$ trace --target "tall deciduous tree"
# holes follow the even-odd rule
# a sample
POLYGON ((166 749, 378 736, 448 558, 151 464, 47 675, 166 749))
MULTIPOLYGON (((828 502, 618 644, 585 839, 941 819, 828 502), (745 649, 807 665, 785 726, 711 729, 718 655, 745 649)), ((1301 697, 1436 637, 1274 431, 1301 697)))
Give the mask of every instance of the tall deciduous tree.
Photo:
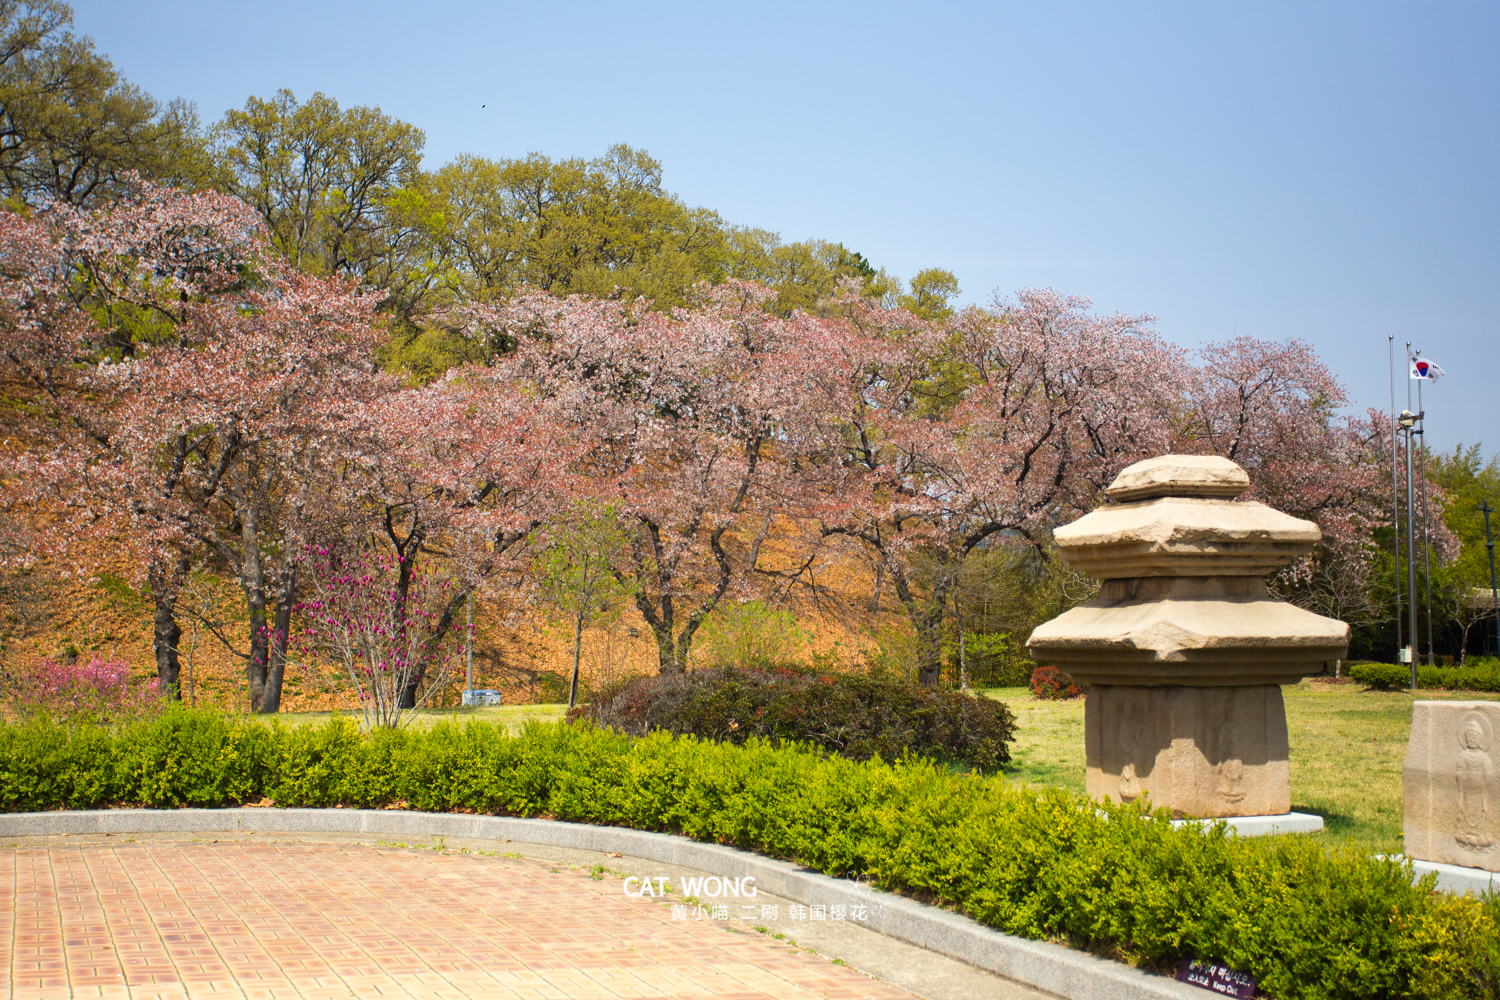
POLYGON ((291 91, 282 90, 270 99, 250 98, 243 109, 230 111, 216 128, 218 142, 231 173, 230 189, 258 212, 273 242, 294 268, 316 275, 349 275, 364 280, 392 276, 382 270, 397 247, 402 224, 412 225, 414 206, 400 199, 401 192, 418 181, 424 137, 422 130, 369 107, 340 108, 337 101, 319 92, 302 104, 291 91))
MULTIPOLYGON (((1295 340, 1278 342, 1242 337, 1204 347, 1199 364, 1189 372, 1187 419, 1174 449, 1221 455, 1243 465, 1251 479, 1250 498, 1318 523, 1324 536, 1318 552, 1283 571, 1276 580, 1284 595, 1299 603, 1358 625, 1374 620, 1380 613, 1371 600, 1372 533, 1390 521, 1390 418, 1373 412, 1362 417, 1339 417, 1336 412, 1347 400, 1341 384, 1308 344, 1295 340)), ((1451 547, 1446 531, 1437 540, 1441 558, 1451 547)), ((1429 503, 1439 506, 1442 498, 1434 490, 1429 503)))
POLYGON ((11 412, 30 446, 14 467, 12 500, 28 502, 48 525, 57 550, 66 556, 82 539, 116 538, 137 555, 155 596, 158 669, 166 686, 176 683, 176 596, 194 558, 211 553, 239 580, 252 619, 248 660, 253 704, 259 710, 276 711, 293 588, 289 543, 297 541, 304 513, 320 501, 321 475, 348 407, 394 384, 374 372, 373 298, 356 295, 343 282, 298 275, 267 250, 252 216, 234 199, 211 193, 190 195, 138 182, 134 194, 109 207, 87 212, 60 205, 34 219, 0 215, 0 235, 15 270, 0 289, 0 336, 9 370, 27 389, 27 398, 11 412))
POLYGON ((916 631, 919 678, 925 685, 939 682, 943 624, 961 564, 974 552, 993 545, 1029 545, 1043 553, 1050 528, 1091 508, 1101 489, 1123 465, 1167 449, 1181 357, 1151 330, 1149 317, 1092 315, 1085 300, 1029 289, 988 309, 971 308, 903 343, 905 350, 887 376, 874 381, 849 420, 848 466, 861 478, 866 501, 825 522, 824 534, 853 536, 877 552, 916 631))
POLYGON ((853 381, 841 372, 855 355, 839 344, 840 328, 801 314, 782 319, 767 308, 773 293, 761 286, 732 282, 704 291, 702 304, 666 315, 631 302, 527 294, 494 313, 492 321, 509 331, 518 348, 484 371, 487 378, 524 386, 552 403, 557 418, 593 443, 576 467, 596 483, 617 485, 615 504, 632 527, 628 554, 616 572, 630 578, 637 607, 654 636, 661 672, 685 671, 694 634, 730 588, 753 572, 763 543, 776 517, 799 514, 822 501, 810 484, 817 474, 838 476, 839 420, 848 407, 834 398, 853 381))
POLYGON ((193 105, 178 101, 164 105, 122 80, 108 59, 96 52, 91 41, 71 34, 72 10, 58 0, 0 0, 0 195, 34 206, 59 201, 75 205, 102 205, 133 185, 132 175, 194 187, 210 185, 219 177, 193 105))
POLYGON ((85 211, 59 204, 32 217, 0 213, 0 241, 7 265, 0 274, 0 357, 16 391, 5 416, 26 450, 6 455, 10 474, 7 503, 25 508, 40 531, 39 542, 65 562, 92 571, 104 538, 134 553, 155 602, 155 645, 159 680, 165 692, 175 691, 177 679, 176 599, 190 564, 194 544, 185 526, 213 500, 220 481, 209 467, 201 428, 187 427, 141 439, 130 426, 104 374, 143 354, 195 349, 198 313, 236 292, 257 256, 254 219, 234 200, 212 193, 190 195, 138 182, 111 207, 85 211))
POLYGON ((570 516, 554 525, 549 533, 549 541, 538 560, 539 589, 545 600, 564 616, 571 630, 572 664, 568 701, 569 709, 576 707, 579 688, 582 635, 585 627, 600 616, 617 614, 621 603, 630 596, 630 586, 614 573, 626 552, 628 540, 619 527, 617 513, 610 504, 593 510, 587 505, 577 505, 570 516))

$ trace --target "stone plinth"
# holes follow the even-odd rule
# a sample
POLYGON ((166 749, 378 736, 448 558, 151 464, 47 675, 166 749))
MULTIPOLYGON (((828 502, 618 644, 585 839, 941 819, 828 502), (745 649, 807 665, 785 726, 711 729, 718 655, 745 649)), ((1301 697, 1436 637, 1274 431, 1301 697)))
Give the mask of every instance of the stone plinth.
POLYGON ((1128 803, 1146 794, 1154 805, 1170 807, 1174 816, 1215 817, 1279 815, 1290 811, 1288 738, 1280 686, 1204 687, 1176 686, 1147 687, 1100 685, 1089 690, 1085 711, 1087 786, 1090 796, 1128 803))
POLYGON ((1320 672, 1347 653, 1349 626, 1272 598, 1264 575, 1311 551, 1321 536, 1317 526, 1254 502, 1235 501, 1250 483, 1242 468, 1219 457, 1170 455, 1141 462, 1123 470, 1106 492, 1114 502, 1053 533, 1062 558, 1103 583, 1098 597, 1036 628, 1027 644, 1037 662, 1057 665, 1091 687, 1086 707, 1087 787, 1091 795, 1127 802, 1143 796, 1179 817, 1278 816, 1290 811, 1288 740, 1280 686, 1320 672))
POLYGON ((1404 854, 1409 858, 1500 873, 1500 716, 1500 702, 1460 701, 1421 701, 1414 703, 1412 728, 1403 770, 1404 812, 1404 854))

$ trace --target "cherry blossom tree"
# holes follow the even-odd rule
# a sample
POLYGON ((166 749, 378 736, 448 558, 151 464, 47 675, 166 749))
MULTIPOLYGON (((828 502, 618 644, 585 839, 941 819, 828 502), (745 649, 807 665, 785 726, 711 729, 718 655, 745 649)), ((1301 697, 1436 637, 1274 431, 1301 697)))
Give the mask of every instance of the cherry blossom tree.
POLYGON ((156 601, 157 667, 164 687, 174 690, 177 678, 175 600, 194 558, 212 556, 235 576, 244 592, 251 624, 247 666, 254 708, 277 710, 295 578, 290 556, 305 511, 317 502, 319 477, 349 406, 396 386, 374 371, 373 300, 338 282, 299 275, 268 253, 253 218, 236 202, 215 194, 192 195, 143 184, 119 203, 89 213, 59 205, 30 220, 6 215, 0 233, 15 269, 0 292, 0 335, 9 369, 29 390, 27 404, 14 411, 30 445, 13 463, 10 502, 31 504, 61 556, 82 556, 110 538, 134 553, 156 601))
POLYGON ((866 502, 850 506, 843 518, 825 518, 823 533, 855 537, 878 554, 916 631, 919 678, 927 685, 939 681, 943 619, 963 561, 979 549, 997 544, 1044 547, 1050 528, 1091 508, 1101 489, 1124 465, 1167 449, 1181 379, 1182 357, 1151 330, 1149 317, 1092 315, 1086 300, 1028 289, 987 309, 969 308, 906 344, 906 354, 886 376, 872 381, 849 420, 846 462, 861 478, 866 502))
POLYGON ((28 515, 41 549, 82 572, 94 570, 105 539, 132 552, 153 595, 158 680, 163 691, 175 695, 177 678, 176 598, 188 570, 191 544, 181 530, 182 505, 201 505, 209 495, 184 483, 195 444, 183 435, 147 456, 121 435, 114 400, 97 380, 99 365, 167 344, 193 321, 194 310, 237 289, 257 255, 254 220, 237 201, 211 193, 189 195, 137 181, 106 207, 87 211, 56 204, 31 215, 0 213, 0 364, 16 388, 16 403, 5 414, 23 448, 6 454, 7 505, 28 515))
MULTIPOLYGON (((117 364, 100 366, 94 379, 117 399, 115 435, 126 453, 143 462, 169 442, 186 439, 192 442, 183 485, 211 499, 197 510, 178 505, 177 526, 184 536, 213 555, 240 584, 249 617, 249 644, 245 653, 252 709, 268 713, 278 711, 296 588, 296 554, 307 541, 310 525, 332 500, 324 486, 342 450, 344 427, 353 406, 396 388, 394 381, 376 372, 372 356, 379 336, 373 321, 374 301, 337 280, 310 278, 271 262, 257 286, 190 312, 190 330, 168 346, 143 350, 117 364)), ((116 489, 127 492, 141 479, 133 469, 120 468, 116 489)))
MULTIPOLYGON (((431 559, 442 559, 453 582, 432 626, 439 641, 454 627, 458 614, 477 587, 512 588, 523 585, 533 553, 533 534, 569 504, 580 481, 570 467, 582 448, 579 436, 553 418, 551 401, 528 392, 523 384, 477 366, 453 371, 438 383, 378 397, 359 408, 353 422, 361 429, 347 437, 340 478, 340 515, 388 548, 399 566, 392 584, 398 606, 403 608, 416 573, 431 559)), ((402 707, 412 709, 425 680, 426 664, 419 659, 409 676, 402 707)))
MULTIPOLYGON (((1382 614, 1373 604, 1370 572, 1374 561, 1374 530, 1391 524, 1391 418, 1377 411, 1342 418, 1337 412, 1348 400, 1342 385, 1309 345, 1297 340, 1278 342, 1243 337, 1204 346, 1187 388, 1188 416, 1174 450, 1219 454, 1244 466, 1253 485, 1246 497, 1318 523, 1324 537, 1318 551, 1278 574, 1278 588, 1291 600, 1355 624, 1370 623, 1382 614)), ((1416 489, 1438 513, 1433 549, 1441 561, 1455 550, 1453 537, 1441 526, 1442 491, 1423 479, 1416 489)))
POLYGON ((732 587, 743 585, 756 566, 761 548, 776 517, 799 516, 820 502, 813 472, 838 469, 841 416, 849 407, 832 401, 851 381, 843 372, 853 355, 839 347, 842 328, 802 313, 780 318, 768 308, 774 293, 751 283, 733 282, 703 291, 699 304, 663 315, 636 301, 523 294, 484 320, 508 333, 518 347, 489 368, 466 376, 498 387, 521 385, 548 403, 556 420, 587 445, 573 467, 598 498, 610 501, 632 528, 617 574, 629 578, 635 602, 655 640, 661 672, 685 671, 694 634, 732 587))

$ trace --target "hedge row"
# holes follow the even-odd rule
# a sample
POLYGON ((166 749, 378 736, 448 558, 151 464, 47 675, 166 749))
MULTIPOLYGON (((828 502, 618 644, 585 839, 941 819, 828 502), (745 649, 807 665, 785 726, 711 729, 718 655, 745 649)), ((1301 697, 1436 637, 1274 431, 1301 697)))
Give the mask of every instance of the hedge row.
MULTIPOLYGON (((1419 665, 1418 670, 1418 688, 1485 691, 1490 692, 1500 691, 1500 666, 1450 667, 1419 665)), ((1349 675, 1352 679, 1369 687, 1379 689, 1405 689, 1410 687, 1410 667, 1400 664, 1358 663, 1349 666, 1349 675)))
POLYGON ((1004 779, 959 775, 925 760, 857 762, 798 745, 718 744, 659 733, 640 739, 582 726, 532 724, 518 737, 481 723, 362 734, 347 720, 319 727, 285 728, 201 712, 176 711, 111 732, 87 726, 68 728, 41 721, 0 731, 0 807, 7 811, 97 807, 109 804, 217 807, 270 798, 280 807, 405 806, 411 809, 539 816, 676 833, 703 841, 735 845, 957 908, 991 927, 1025 937, 1057 940, 1147 967, 1168 969, 1187 955, 1215 959, 1256 975, 1265 996, 1289 998, 1494 997, 1500 984, 1500 902, 1433 894, 1430 881, 1414 886, 1405 867, 1299 837, 1235 839, 1218 830, 1175 829, 1162 817, 1088 800, 1070 792, 1011 786, 1004 779))

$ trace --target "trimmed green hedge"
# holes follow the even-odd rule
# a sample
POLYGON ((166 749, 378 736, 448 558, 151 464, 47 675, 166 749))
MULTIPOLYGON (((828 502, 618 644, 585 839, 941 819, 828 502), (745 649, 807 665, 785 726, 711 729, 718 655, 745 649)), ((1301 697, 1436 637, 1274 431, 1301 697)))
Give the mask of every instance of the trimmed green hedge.
MULTIPOLYGON (((1418 688, 1468 690, 1493 692, 1500 691, 1500 668, 1491 666, 1447 667, 1418 665, 1418 688)), ((1369 687, 1383 690, 1410 688, 1410 671, 1408 666, 1400 664, 1358 663, 1350 665, 1348 673, 1352 679, 1369 687)))
POLYGON ((288 728, 176 709, 114 732, 39 722, 0 730, 0 807, 9 812, 139 803, 153 807, 228 806, 269 797, 282 807, 405 806, 417 810, 529 815, 676 833, 707 842, 730 844, 954 907, 1008 934, 1061 941, 1147 967, 1168 969, 1184 956, 1213 958, 1256 975, 1266 996, 1290 998, 1494 997, 1500 986, 1500 902, 1433 894, 1430 880, 1413 886, 1408 869, 1302 836, 1231 839, 1218 830, 1173 829, 1163 816, 1096 802, 1063 790, 1016 787, 1001 778, 956 775, 925 760, 856 762, 799 745, 718 744, 659 733, 640 739, 582 726, 532 724, 519 737, 482 723, 360 734, 352 722, 337 719, 320 728, 288 728))

